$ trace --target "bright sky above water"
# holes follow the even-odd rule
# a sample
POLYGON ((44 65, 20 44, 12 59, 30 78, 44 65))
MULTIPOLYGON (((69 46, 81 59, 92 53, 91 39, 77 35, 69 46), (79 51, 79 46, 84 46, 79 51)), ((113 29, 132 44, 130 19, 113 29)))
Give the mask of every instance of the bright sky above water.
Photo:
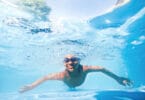
MULTIPOLYGON (((50 16, 49 14, 50 19, 56 20, 63 19, 88 19, 104 13, 110 11, 115 7, 117 6, 114 4, 121 5, 129 1, 130 0, 46 0, 47 4, 52 10, 50 16)), ((14 7, 18 7, 18 6, 14 4, 17 2, 21 0, 1 0, 2 2, 6 4, 14 7)), ((30 1, 31 3, 31 0, 30 1)), ((44 1, 45 3, 45 0, 44 1)))
POLYGON ((52 10, 51 13, 50 17, 52 18, 71 19, 88 19, 95 16, 103 13, 110 9, 116 4, 117 0, 103 0, 105 1, 101 0, 60 0, 62 1, 58 0, 47 0, 48 7, 49 6, 50 6, 52 10))

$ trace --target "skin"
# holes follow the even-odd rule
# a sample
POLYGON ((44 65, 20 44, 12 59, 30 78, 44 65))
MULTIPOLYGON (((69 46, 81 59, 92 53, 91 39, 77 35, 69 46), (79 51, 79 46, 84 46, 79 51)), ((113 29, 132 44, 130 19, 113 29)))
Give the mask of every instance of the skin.
MULTIPOLYGON (((32 83, 21 88, 19 92, 22 93, 32 89, 44 82, 48 80, 59 80, 64 82, 68 87, 73 88, 74 88, 81 85, 85 80, 88 73, 95 72, 101 72, 109 76, 114 79, 120 84, 125 86, 130 85, 128 86, 132 85, 132 83, 128 78, 120 77, 106 69, 102 67, 98 66, 91 66, 81 65, 79 60, 77 61, 73 61, 75 62, 70 61, 68 62, 64 62, 65 70, 61 72, 49 74, 39 79, 32 83)), ((75 57, 74 55, 68 54, 70 55, 66 55, 65 58, 70 58, 68 59, 75 57)))

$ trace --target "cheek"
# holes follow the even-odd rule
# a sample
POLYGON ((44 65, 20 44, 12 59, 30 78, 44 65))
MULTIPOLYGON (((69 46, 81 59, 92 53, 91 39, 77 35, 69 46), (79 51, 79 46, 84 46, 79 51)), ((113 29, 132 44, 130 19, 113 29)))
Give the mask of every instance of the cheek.
POLYGON ((64 62, 64 66, 67 67, 68 67, 69 64, 65 63, 64 62))
POLYGON ((67 65, 68 64, 64 63, 64 66, 67 67, 67 65))

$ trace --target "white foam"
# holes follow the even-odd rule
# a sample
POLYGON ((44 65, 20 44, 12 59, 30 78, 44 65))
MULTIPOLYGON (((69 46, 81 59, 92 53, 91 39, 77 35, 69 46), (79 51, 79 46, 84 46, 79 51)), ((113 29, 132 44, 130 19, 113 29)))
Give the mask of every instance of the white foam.
POLYGON ((144 43, 145 39, 145 36, 141 36, 136 40, 132 41, 131 44, 135 45, 139 45, 143 43, 144 43))
POLYGON ((128 19, 120 28, 123 30, 126 30, 128 27, 130 25, 137 20, 141 18, 145 15, 145 7, 143 8, 139 11, 137 12, 138 13, 128 19))

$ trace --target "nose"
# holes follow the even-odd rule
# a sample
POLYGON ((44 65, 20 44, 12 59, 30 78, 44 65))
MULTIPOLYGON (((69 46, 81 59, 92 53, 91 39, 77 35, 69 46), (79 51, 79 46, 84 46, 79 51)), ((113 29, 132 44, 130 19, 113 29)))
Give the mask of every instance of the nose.
POLYGON ((72 64, 74 62, 70 61, 69 60, 68 64, 72 64))

